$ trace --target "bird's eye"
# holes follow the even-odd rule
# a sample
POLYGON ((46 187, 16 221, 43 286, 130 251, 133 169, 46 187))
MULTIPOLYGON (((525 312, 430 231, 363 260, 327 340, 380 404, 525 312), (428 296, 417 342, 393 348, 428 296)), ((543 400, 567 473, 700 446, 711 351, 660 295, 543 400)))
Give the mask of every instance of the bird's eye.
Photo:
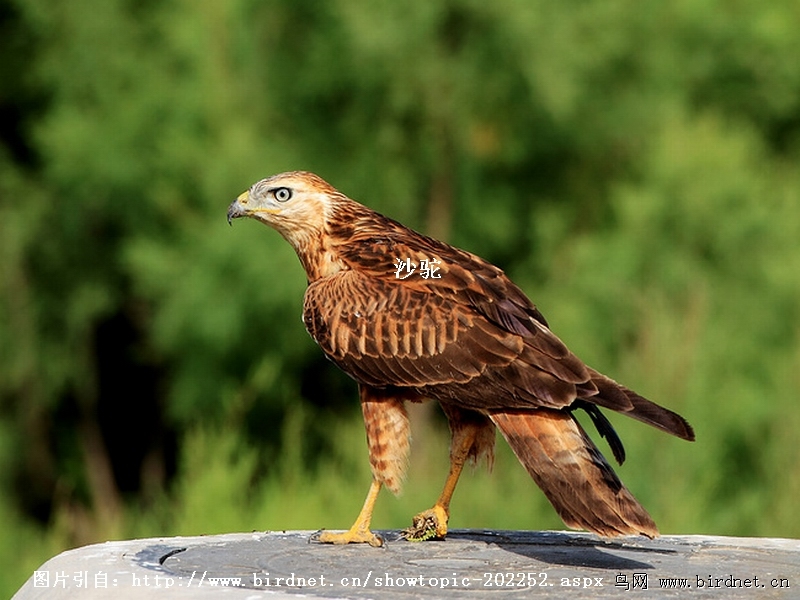
POLYGON ((273 195, 275 199, 279 202, 285 202, 292 198, 292 192, 290 189, 283 187, 273 190, 273 195))

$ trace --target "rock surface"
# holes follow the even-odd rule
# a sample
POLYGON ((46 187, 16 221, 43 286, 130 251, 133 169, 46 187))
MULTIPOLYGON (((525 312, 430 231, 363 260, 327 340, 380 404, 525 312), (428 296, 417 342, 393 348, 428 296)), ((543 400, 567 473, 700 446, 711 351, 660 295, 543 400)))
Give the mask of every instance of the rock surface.
POLYGON ((205 598, 225 596, 233 599, 322 597, 327 598, 453 598, 500 595, 504 598, 561 598, 566 594, 591 598, 660 597, 721 598, 800 598, 800 540, 703 536, 663 536, 654 540, 633 537, 607 540, 586 533, 560 532, 454 530, 445 541, 413 543, 398 539, 397 531, 381 531, 387 543, 380 549, 365 545, 331 546, 310 542, 312 531, 294 531, 134 540, 98 544, 64 552, 42 565, 15 595, 14 600, 84 598, 142 599, 157 595, 167 598, 205 598))

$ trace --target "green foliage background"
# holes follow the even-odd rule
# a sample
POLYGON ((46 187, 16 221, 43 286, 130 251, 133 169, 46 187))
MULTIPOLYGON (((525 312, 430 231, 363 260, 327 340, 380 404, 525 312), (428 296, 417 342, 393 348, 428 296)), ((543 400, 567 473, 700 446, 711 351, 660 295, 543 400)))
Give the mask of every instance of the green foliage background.
MULTIPOLYGON (((370 478, 354 385, 324 360, 299 321, 305 278, 290 248, 274 233, 251 221, 226 227, 227 204, 255 180, 287 169, 313 170, 356 199, 414 227, 482 255, 500 266, 534 299, 558 334, 588 363, 687 417, 696 427, 698 441, 690 445, 613 415, 631 457, 619 473, 666 532, 798 537, 800 331, 800 7, 795 0, 480 1, 286 0, 255 1, 1 0, 0 5, 0 390, 0 593, 11 594, 40 562, 67 547, 108 539, 259 529, 347 527, 360 506, 370 478)), ((465 476, 453 502, 452 527, 559 528, 561 523, 503 444, 494 470, 465 476)), ((446 471, 447 431, 440 417, 418 414, 411 479, 400 499, 382 496, 374 522, 378 528, 404 527, 415 512, 432 504, 446 471)))

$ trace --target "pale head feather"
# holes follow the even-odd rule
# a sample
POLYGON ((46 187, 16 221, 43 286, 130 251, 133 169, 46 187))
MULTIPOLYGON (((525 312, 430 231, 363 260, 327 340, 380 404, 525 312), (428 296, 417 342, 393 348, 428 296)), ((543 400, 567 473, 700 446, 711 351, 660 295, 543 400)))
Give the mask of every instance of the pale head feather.
POLYGON ((333 216, 337 203, 352 202, 317 175, 303 171, 294 171, 275 175, 257 182, 239 196, 228 208, 228 219, 248 217, 258 220, 278 231, 294 248, 306 271, 310 281, 339 271, 347 267, 337 259, 328 242, 326 225, 333 216))

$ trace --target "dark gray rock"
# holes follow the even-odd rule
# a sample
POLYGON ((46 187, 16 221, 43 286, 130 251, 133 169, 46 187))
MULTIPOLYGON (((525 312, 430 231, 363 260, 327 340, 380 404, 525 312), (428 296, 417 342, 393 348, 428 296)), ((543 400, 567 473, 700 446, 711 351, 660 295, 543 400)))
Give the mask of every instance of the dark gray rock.
POLYGON ((413 543, 398 539, 397 532, 381 531, 387 543, 380 549, 365 545, 333 546, 310 542, 311 532, 279 532, 108 542, 62 553, 44 564, 13 598, 18 600, 76 598, 145 598, 160 592, 164 597, 193 598, 228 596, 239 598, 284 598, 306 596, 332 598, 450 598, 502 594, 502 598, 561 597, 568 592, 594 598, 641 596, 709 598, 800 598, 800 540, 703 536, 665 536, 653 540, 632 537, 608 541, 586 533, 556 532, 454 530, 445 541, 413 543))

